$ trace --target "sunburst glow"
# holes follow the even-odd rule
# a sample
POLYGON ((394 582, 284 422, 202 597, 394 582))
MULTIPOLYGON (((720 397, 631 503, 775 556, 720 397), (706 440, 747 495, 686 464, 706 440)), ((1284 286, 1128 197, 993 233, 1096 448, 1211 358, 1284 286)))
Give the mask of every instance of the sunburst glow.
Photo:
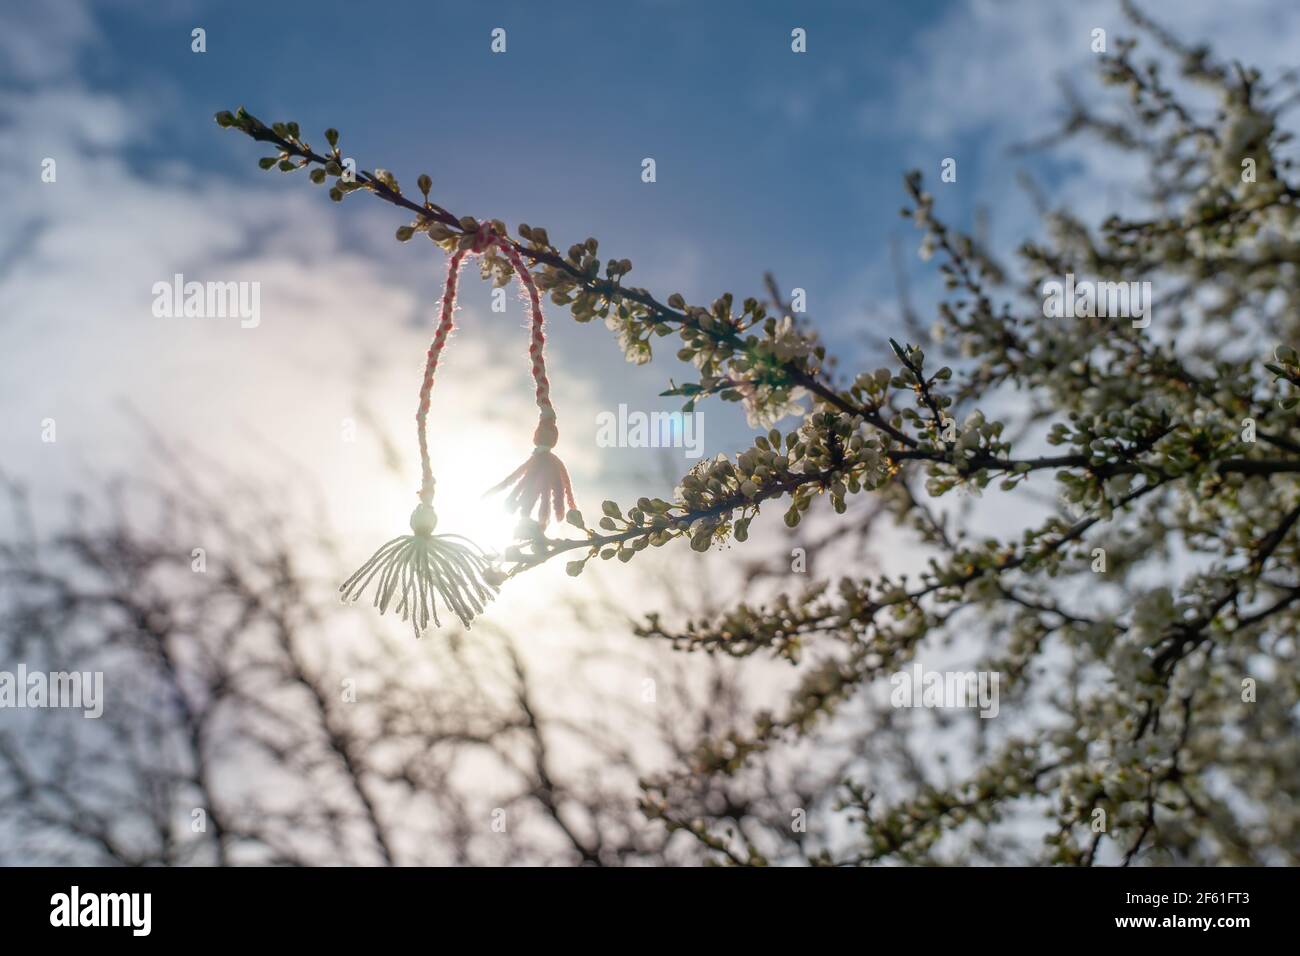
MULTIPOLYGON (((433 467, 438 481, 434 505, 438 515, 437 533, 462 535, 489 552, 499 554, 512 543, 519 516, 506 512, 502 493, 486 497, 484 492, 518 465, 531 450, 526 434, 502 425, 475 421, 465 421, 455 424, 440 422, 432 446, 433 467)), ((407 531, 408 518, 417 501, 418 470, 413 462, 403 470, 412 476, 405 484, 389 473, 373 479, 374 492, 356 498, 366 506, 351 513, 358 534, 381 535, 374 543, 407 531)), ((544 568, 515 578, 504 585, 498 601, 520 611, 547 603, 550 588, 543 582, 544 568)))

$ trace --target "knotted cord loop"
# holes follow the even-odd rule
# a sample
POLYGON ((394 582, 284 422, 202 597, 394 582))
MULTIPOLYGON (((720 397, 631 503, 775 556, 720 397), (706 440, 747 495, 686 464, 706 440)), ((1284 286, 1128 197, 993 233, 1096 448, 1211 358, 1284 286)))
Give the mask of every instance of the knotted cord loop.
POLYGON ((431 504, 435 483, 433 478, 427 443, 427 418, 435 369, 453 326, 459 273, 466 255, 486 255, 495 245, 510 264, 519 282, 530 312, 530 338, 528 352, 539 416, 533 436, 534 454, 493 491, 516 485, 506 501, 507 507, 527 515, 536 505, 539 524, 545 526, 552 515, 563 520, 566 508, 576 507, 567 468, 552 452, 559 440, 556 410, 552 404, 544 357, 545 344, 544 319, 540 292, 521 254, 514 244, 496 232, 491 223, 482 223, 469 244, 458 249, 450 259, 441 305, 440 320, 428 354, 417 414, 422 474, 423 478, 419 496, 422 503, 431 504))

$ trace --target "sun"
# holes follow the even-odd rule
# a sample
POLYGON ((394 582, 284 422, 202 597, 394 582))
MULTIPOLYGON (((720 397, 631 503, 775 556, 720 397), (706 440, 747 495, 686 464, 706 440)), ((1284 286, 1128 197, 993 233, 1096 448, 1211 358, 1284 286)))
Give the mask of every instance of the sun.
MULTIPOLYGON (((441 424, 431 454, 437 485, 433 504, 439 518, 436 533, 462 535, 490 554, 501 555, 515 540, 514 532, 519 522, 519 516, 504 509, 504 492, 488 496, 485 492, 523 463, 520 456, 532 452, 525 435, 522 449, 519 432, 505 425, 477 421, 454 425, 441 424)), ((409 516, 416 504, 415 486, 418 482, 418 469, 412 480, 404 483, 386 475, 380 493, 374 495, 363 514, 354 514, 354 518, 391 536, 407 532, 409 516)), ((549 605, 554 599, 554 582, 547 583, 547 568, 537 568, 505 582, 493 607, 514 612, 536 609, 549 605)))

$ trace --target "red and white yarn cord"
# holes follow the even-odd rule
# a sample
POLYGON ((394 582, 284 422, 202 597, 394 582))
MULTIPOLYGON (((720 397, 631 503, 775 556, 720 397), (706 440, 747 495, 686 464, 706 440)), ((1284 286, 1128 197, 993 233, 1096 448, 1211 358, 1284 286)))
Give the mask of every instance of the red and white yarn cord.
POLYGON ((493 490, 498 490, 520 479, 521 493, 513 495, 511 501, 530 507, 529 490, 537 492, 530 499, 542 498, 539 518, 544 526, 553 508, 556 518, 563 517, 563 506, 576 507, 567 468, 550 452, 558 442, 558 430, 544 359, 545 338, 544 319, 539 290, 523 258, 512 244, 498 236, 490 226, 484 224, 469 247, 458 249, 450 258, 441 305, 439 322, 427 356, 417 415, 422 481, 419 497, 425 504, 431 504, 435 483, 431 468, 427 440, 427 419, 435 370, 453 327, 459 273, 467 254, 484 254, 494 243, 512 265, 529 305, 531 323, 529 355, 540 419, 533 435, 534 456, 493 490))

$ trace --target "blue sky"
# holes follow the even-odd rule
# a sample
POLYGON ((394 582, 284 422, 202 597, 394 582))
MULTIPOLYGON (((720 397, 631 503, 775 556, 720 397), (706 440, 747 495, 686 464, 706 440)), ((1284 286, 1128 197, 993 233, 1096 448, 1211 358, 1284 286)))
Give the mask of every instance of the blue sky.
MULTIPOLYGON (((338 125, 364 165, 385 165, 408 183, 422 170, 434 174, 435 192, 451 209, 546 225, 555 237, 598 236, 609 251, 634 259, 646 283, 707 300, 724 290, 757 291, 763 270, 772 268, 785 285, 806 287, 818 313, 867 305, 852 298, 853 281, 876 271, 889 234, 910 232, 897 216, 902 170, 934 153, 889 111, 922 64, 912 53, 924 32, 943 19, 948 4, 640 3, 585 5, 388 3, 379 23, 339 4, 209 4, 163 16, 128 5, 97 12, 97 37, 88 45, 84 71, 98 86, 147 102, 149 137, 130 150, 142 168, 178 159, 218 177, 258 182, 253 144, 214 132, 212 112, 242 103, 265 119, 294 118, 311 132, 338 125), (191 54, 187 35, 193 24, 207 29, 208 53, 191 54), (789 33, 795 25, 808 30, 809 53, 792 54, 789 33), (489 33, 496 25, 507 29, 507 53, 489 52, 489 33), (641 159, 656 158, 658 183, 640 182, 641 159)), ((354 239, 357 203, 336 218, 354 239)))
MULTIPOLYGON (((368 486, 380 456, 339 448, 339 421, 366 405, 408 454, 410 406, 444 263, 426 243, 396 244, 397 211, 361 195, 337 207, 303 179, 259 172, 257 145, 212 123, 213 112, 242 104, 265 120, 296 119, 311 137, 332 124, 363 168, 388 167, 411 189, 420 171, 433 175, 435 198, 456 212, 546 226, 559 245, 597 236, 604 254, 633 259, 632 283, 706 303, 723 291, 761 295, 764 270, 807 291, 809 312, 852 369, 888 364, 864 345, 864 333, 893 332, 895 298, 890 239, 912 254, 920 237, 898 215, 905 169, 924 170, 945 218, 967 228, 977 206, 990 210, 995 246, 1004 251, 1034 229, 1034 215, 1015 178, 1028 167, 1052 199, 1093 213, 1132 194, 1132 169, 1084 143, 1047 158, 1011 158, 1007 145, 1045 134, 1060 111, 1060 83, 1093 90, 1092 28, 1126 32, 1115 4, 1019 2, 809 3, 389 3, 373 10, 339 3, 98 3, 57 0, 0 11, 1 225, 0 299, 8 366, 0 384, 0 461, 49 489, 137 461, 120 402, 141 411, 169 438, 195 441, 244 467, 263 466, 262 445, 335 487, 368 486), (151 285, 178 272, 199 279, 260 281, 265 319, 255 331, 213 323, 161 323, 150 314, 151 285), (57 418, 67 440, 52 448, 34 441, 44 418, 57 418), (958 159, 958 182, 937 183, 940 161, 958 159), (792 28, 806 28, 808 53, 790 52, 792 28), (40 183, 40 163, 59 161, 57 184, 40 183), (507 53, 489 51, 492 28, 507 30, 507 53), (640 181, 642 158, 657 160, 657 183, 640 181), (190 52, 192 28, 206 29, 206 53, 190 52)), ((635 449, 596 450, 594 416, 620 403, 647 410, 677 407, 657 394, 677 369, 668 349, 648 370, 627 367, 611 334, 551 309, 551 366, 570 458, 588 502, 664 488, 657 458, 635 449)), ((466 317, 439 384, 444 424, 460 423, 492 468, 515 457, 531 428, 520 321, 487 314, 487 288, 465 283, 466 317)), ((1296 34, 1300 9, 1288 2, 1187 0, 1165 21, 1184 37, 1208 37, 1248 62, 1276 66, 1293 53, 1275 37, 1296 34)), ((708 453, 738 448, 748 429, 735 407, 705 406, 708 453)), ((908 256, 918 301, 933 300, 934 270, 908 256)))

